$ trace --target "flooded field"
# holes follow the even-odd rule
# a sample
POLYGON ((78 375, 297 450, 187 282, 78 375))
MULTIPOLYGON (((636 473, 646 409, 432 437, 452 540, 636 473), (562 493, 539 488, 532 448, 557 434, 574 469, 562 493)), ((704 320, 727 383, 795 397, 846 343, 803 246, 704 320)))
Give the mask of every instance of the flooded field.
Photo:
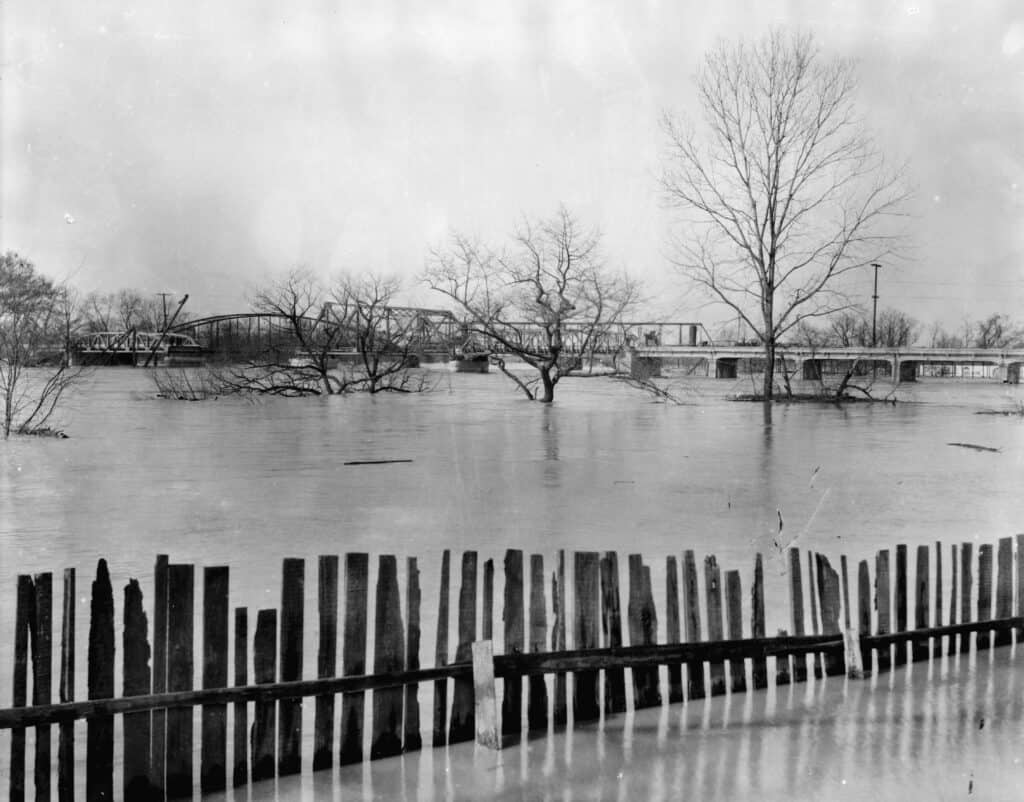
MULTIPOLYGON (((934 381, 896 388, 897 405, 777 405, 767 421, 759 405, 728 401, 729 394, 749 391, 749 381, 688 380, 677 385, 690 404, 670 407, 603 378, 565 380, 551 408, 525 402, 498 376, 437 375, 438 391, 426 395, 184 403, 157 400, 144 370, 99 370, 63 417, 69 441, 16 439, 0 447, 0 590, 13 601, 15 574, 75 567, 79 573, 79 621, 87 620, 89 583, 99 557, 109 561, 116 595, 131 576, 150 594, 155 554, 168 553, 172 561, 232 567, 231 605, 277 606, 282 557, 306 558, 307 588, 314 587, 316 555, 357 551, 419 558, 424 599, 420 664, 432 666, 440 553, 474 549, 499 563, 506 547, 544 554, 549 573, 558 549, 636 552, 652 565, 652 586, 664 588, 664 558, 690 548, 748 576, 758 551, 766 560, 767 632, 789 625, 783 554, 790 545, 856 561, 898 544, 989 542, 1024 530, 1024 418, 976 412, 1013 409, 1024 397, 1021 387, 987 382, 934 381), (365 460, 409 460, 383 465, 343 465, 365 460)), ((1002 649, 995 658, 938 665, 932 683, 919 667, 892 675, 897 693, 874 693, 870 683, 829 682, 649 711, 519 745, 496 755, 464 745, 260 787, 255 795, 388 799, 475 798, 479 788, 498 798, 740 798, 854 798, 869 790, 883 798, 962 798, 973 774, 978 798, 1010 798, 981 792, 982 777, 1019 778, 1014 761, 1023 744, 1014 657, 1002 649), (924 767, 942 753, 972 760, 942 765, 957 778, 928 796, 914 796, 932 775, 924 767)), ((11 603, 0 624, 0 693, 9 698, 11 603)), ((314 666, 315 631, 307 631, 307 667, 314 666)), ((306 622, 315 622, 315 594, 307 593, 306 622)), ((421 704, 429 710, 430 689, 422 688, 421 704)))

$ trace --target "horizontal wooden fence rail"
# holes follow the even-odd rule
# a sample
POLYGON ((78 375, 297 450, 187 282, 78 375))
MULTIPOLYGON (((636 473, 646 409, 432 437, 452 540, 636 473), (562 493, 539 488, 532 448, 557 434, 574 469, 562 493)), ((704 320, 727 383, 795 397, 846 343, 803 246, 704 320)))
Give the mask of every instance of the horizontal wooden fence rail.
MULTIPOLYGON (((0 709, 0 730, 63 723, 93 717, 219 704, 275 701, 363 691, 391 689, 441 679, 467 679, 473 676, 473 662, 459 662, 440 667, 383 674, 328 678, 166 693, 14 708, 0 709)), ((500 679, 545 675, 559 672, 680 665, 685 662, 800 655, 843 650, 843 640, 830 635, 780 637, 726 641, 592 649, 530 654, 494 655, 493 675, 500 679)), ((955 626, 956 631, 980 631, 985 624, 955 626)), ((873 645, 878 641, 884 643, 900 636, 884 636, 869 639, 873 645)), ((1024 619, 1008 619, 1012 627, 1020 626, 1024 619)))
POLYGON ((9 799, 19 802, 26 796, 28 744, 36 750, 31 783, 37 800, 50 800, 53 774, 61 802, 74 800, 76 769, 85 774, 85 799, 167 799, 247 785, 257 780, 395 755, 422 748, 424 729, 435 748, 476 738, 492 746, 565 727, 570 719, 578 725, 624 711, 802 682, 812 677, 861 676, 920 661, 948 658, 1013 643, 1024 635, 1024 534, 989 544, 897 546, 854 564, 841 556, 837 570, 825 555, 793 548, 776 553, 768 571, 761 553, 755 556, 746 597, 742 573, 686 550, 655 565, 632 553, 621 564, 616 552, 559 552, 545 571, 545 556, 509 548, 500 563, 466 550, 454 567, 446 550, 433 576, 412 556, 404 562, 403 585, 396 556, 379 555, 373 576, 369 554, 322 555, 315 574, 316 643, 307 638, 305 560, 283 560, 280 607, 255 611, 230 606, 229 568, 172 564, 166 555, 157 556, 149 615, 140 583, 127 581, 119 620, 108 565, 101 559, 92 583, 84 693, 76 688, 76 580, 73 568, 64 572, 59 639, 54 637, 52 574, 20 575, 15 589, 13 632, 0 632, 14 646, 11 707, 0 711, 0 730, 10 730, 9 799), (773 610, 779 635, 766 637, 765 574, 782 580, 789 611, 773 610), (437 616, 435 643, 423 649, 420 613, 425 603, 437 616), (313 697, 312 755, 303 755, 303 699, 313 697), (421 723, 419 695, 427 682, 433 702, 421 723), (85 744, 76 744, 74 721, 85 720, 85 744), (52 725, 58 728, 56 767, 50 749, 52 725), (434 651, 433 667, 420 666, 421 652, 434 651), (114 767, 120 763, 123 782, 114 784, 114 767), (123 716, 116 744, 115 715, 123 716))

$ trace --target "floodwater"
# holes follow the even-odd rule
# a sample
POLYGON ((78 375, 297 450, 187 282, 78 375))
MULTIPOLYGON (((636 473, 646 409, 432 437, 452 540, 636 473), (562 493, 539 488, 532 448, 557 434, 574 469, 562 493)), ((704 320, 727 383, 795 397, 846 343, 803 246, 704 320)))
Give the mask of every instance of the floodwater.
MULTIPOLYGON (((18 439, 0 445, 0 592, 13 602, 15 574, 77 568, 80 655, 85 653, 88 588, 98 558, 107 558, 116 590, 136 576, 149 596, 156 553, 169 553, 171 561, 232 567, 231 606, 278 606, 282 557, 306 557, 306 586, 315 586, 317 555, 361 551, 397 554, 404 597, 405 557, 417 557, 423 596, 421 664, 432 665, 441 551, 453 550, 453 594, 461 550, 474 549, 497 564, 494 599, 502 599, 501 560, 506 547, 543 554, 549 576, 557 549, 612 550, 643 553, 661 610, 665 557, 690 549, 743 571, 745 606, 755 552, 765 557, 768 633, 790 625, 784 551, 790 544, 857 562, 898 544, 989 542, 1024 530, 1024 417, 975 414, 982 410, 1013 410, 1024 402, 1024 387, 981 381, 932 381, 895 387, 896 405, 776 405, 767 421, 760 405, 728 401, 728 395, 751 391, 751 381, 675 380, 686 406, 665 405, 607 378, 565 379, 551 407, 523 401, 500 375, 435 374, 438 386, 431 394, 188 403, 158 400, 145 370, 99 369, 62 417, 69 440, 18 439), (345 466, 359 460, 409 460, 401 463, 345 466), (963 448, 950 443, 981 445, 996 451, 963 448)), ((960 718, 1008 716, 997 748, 992 728, 970 733, 979 756, 1024 753, 1012 658, 1001 653, 995 662, 937 667, 945 681, 924 687, 919 667, 896 695, 834 680, 770 696, 755 694, 631 716, 491 754, 463 745, 334 773, 328 787, 344 798, 475 798, 477 789, 512 798, 594 798, 657 798, 692 792, 695 798, 773 797, 792 787, 798 797, 816 798, 802 777, 866 781, 878 771, 880 797, 920 798, 901 772, 924 774, 929 755, 903 742, 923 725, 948 752, 956 749, 960 718), (1008 704, 997 704, 1008 685, 1008 704)), ((0 672, 9 667, 13 604, 5 601, 0 614, 0 672)), ((307 594, 306 677, 315 665, 315 592, 307 594)), ((279 794, 322 797, 325 779, 280 783, 279 794)), ((430 688, 419 691, 424 712, 430 709, 430 688)), ((961 798, 967 782, 949 788, 949 798, 961 798)), ((0 698, 9 698, 9 682, 0 674, 0 698)), ((832 784, 828 793, 844 797, 846 786, 832 784)), ((494 638, 502 638, 499 603, 494 638)))
POLYGON ((838 678, 636 712, 505 747, 501 752, 466 743, 323 773, 280 779, 261 790, 258 798, 270 800, 501 800, 764 800, 981 800, 1003 802, 1021 799, 1024 782, 1024 656, 1018 646, 967 657, 949 658, 864 680, 838 678))

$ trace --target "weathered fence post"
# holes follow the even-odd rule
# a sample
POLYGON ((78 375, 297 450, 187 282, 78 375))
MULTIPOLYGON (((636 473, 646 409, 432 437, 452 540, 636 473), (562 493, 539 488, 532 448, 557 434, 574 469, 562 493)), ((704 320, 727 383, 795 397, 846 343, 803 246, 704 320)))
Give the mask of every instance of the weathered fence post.
MULTIPOLYGON (((942 609, 942 593, 943 589, 942 578, 942 546, 940 542, 935 542, 936 567, 935 572, 935 603, 934 626, 941 627, 943 618, 942 609)), ((932 652, 933 657, 938 658, 943 655, 942 636, 934 638, 932 652)))
MULTIPOLYGON (((234 728, 233 751, 234 764, 233 777, 233 787, 243 786, 249 783, 248 738, 248 706, 245 701, 234 702, 234 728)), ((235 687, 245 687, 248 683, 248 621, 247 608, 238 606, 235 610, 234 653, 234 675, 233 679, 235 687)))
POLYGON ((475 726, 476 742, 481 745, 499 751, 502 745, 501 736, 498 730, 496 696, 493 657, 493 645, 491 640, 475 641, 472 645, 473 678, 475 713, 475 726))
MULTIPOLYGON (((740 574, 738 570, 731 570, 726 572, 726 587, 728 636, 730 640, 739 640, 743 638, 742 615, 742 594, 740 574)), ((731 692, 736 693, 745 692, 747 688, 746 681, 745 660, 740 658, 728 660, 731 692)))
MULTIPOLYGON (((754 580, 751 593, 751 637, 756 638, 764 638, 766 634, 764 597, 764 580, 762 555, 757 553, 755 559, 754 580)), ((768 687, 767 659, 763 656, 753 658, 752 664, 753 686, 756 690, 768 687)))
MULTIPOLYGON (((12 682, 13 694, 12 707, 24 707, 27 703, 28 671, 29 621, 33 614, 34 598, 34 589, 30 575, 19 575, 17 579, 17 589, 14 642, 14 666, 12 682)), ((9 797, 11 802, 23 802, 25 791, 25 764, 26 744, 25 731, 23 727, 12 728, 11 738, 9 776, 9 797)))
MULTIPOLYGON (((956 544, 952 544, 950 557, 951 571, 951 590, 949 610, 949 624, 954 626, 957 622, 958 592, 958 572, 957 549, 956 544)), ((947 655, 954 655, 958 653, 957 635, 951 634, 948 639, 947 646, 947 655)))
MULTIPOLYGON (((277 738, 276 703, 272 701, 259 701, 255 703, 252 743, 251 773, 253 782, 274 777, 276 768, 275 751, 277 738)), ((254 680, 256 684, 273 684, 276 680, 277 636, 277 611, 273 609, 258 610, 254 642, 254 680)))
MULTIPOLYGON (((342 670, 344 676, 362 675, 366 672, 367 611, 369 558, 367 553, 347 553, 345 557, 345 622, 343 640, 342 670)), ((343 765, 362 761, 363 756, 363 724, 365 697, 364 690, 343 694, 339 738, 339 764, 343 765)))
MULTIPOLYGON (((574 649, 594 649, 599 647, 599 622, 598 603, 599 581, 599 556, 597 552, 576 552, 574 556, 575 606, 574 649)), ((594 720, 600 717, 600 707, 598 683, 598 671, 594 670, 575 671, 573 702, 574 720, 579 722, 594 720)))
MULTIPOLYGON (((859 563, 858 578, 858 633, 862 639, 871 634, 871 589, 869 567, 867 560, 863 560, 859 563)), ((871 651, 861 640, 861 666, 865 675, 872 674, 871 651)))
MULTIPOLYGON (((876 556, 875 604, 877 612, 877 623, 876 632, 879 636, 891 633, 891 605, 889 563, 890 554, 889 550, 880 550, 876 556)), ((888 644, 878 648, 876 652, 876 665, 879 673, 890 671, 892 646, 888 644)))
MULTIPOLYGON (((407 606, 408 614, 406 648, 406 669, 412 671, 420 668, 419 654, 421 637, 420 616, 421 596, 417 558, 411 557, 407 559, 407 606)), ((408 752, 421 749, 422 741, 418 695, 418 683, 411 683, 405 687, 403 751, 408 752)))
MULTIPOLYGON (((917 553, 915 583, 917 590, 915 604, 915 629, 921 630, 928 628, 930 623, 929 608, 929 549, 927 545, 918 545, 917 553)), ((918 635, 911 642, 911 662, 916 662, 928 659, 931 652, 928 635, 922 636, 918 635)))
MULTIPOLYGON (((525 639, 524 615, 523 574, 523 552, 517 549, 508 549, 505 554, 504 563, 505 584, 504 589, 503 619, 504 625, 504 651, 506 655, 520 654, 524 651, 525 639)), ((518 736, 521 732, 522 706, 522 677, 505 678, 502 708, 501 730, 503 734, 518 736)))
POLYGON ((842 595, 844 619, 844 630, 850 629, 852 625, 851 622, 851 605, 849 591, 849 584, 847 558, 845 554, 840 556, 841 574, 842 595))
MULTIPOLYGON (((229 569, 225 566, 204 568, 203 621, 203 688, 225 688, 228 683, 228 632, 229 610, 228 603, 229 581, 229 569)), ((201 742, 201 788, 204 793, 225 790, 227 783, 227 704, 210 704, 202 707, 201 742)))
MULTIPOLYGON (((836 572, 831 566, 827 558, 821 554, 815 554, 818 585, 821 604, 821 618, 823 634, 839 635, 842 631, 839 622, 840 592, 839 578, 836 572)), ((826 676, 837 676, 844 673, 844 658, 833 650, 828 652, 824 655, 825 671, 826 676)))
MULTIPOLYGON (((564 651, 566 647, 566 628, 565 555, 564 550, 558 550, 557 567, 552 576, 553 609, 554 619, 552 631, 552 651, 564 651)), ((557 672, 555 676, 552 717, 554 727, 561 727, 566 725, 568 716, 567 711, 567 685, 565 672, 557 672)))
MULTIPOLYGON (((656 642, 656 634, 657 620, 650 588, 649 569, 643 565, 642 556, 638 554, 632 554, 628 556, 629 574, 629 597, 627 615, 629 623, 630 645, 635 646, 652 644, 656 642)), ((638 709, 661 705, 661 699, 658 684, 658 668, 654 667, 635 667, 631 669, 634 689, 634 708, 638 709)))
MULTIPOLYGON (((684 624, 686 642, 692 643, 699 642, 702 636, 695 556, 693 550, 685 550, 683 557, 683 578, 684 624)), ((704 666, 702 661, 695 660, 687 663, 687 700, 705 698, 704 676, 704 666)))
MULTIPOLYGON (((530 600, 530 617, 529 621, 530 641, 529 647, 531 653, 545 652, 547 645, 547 621, 545 591, 545 581, 542 555, 532 554, 531 559, 530 600)), ((548 704, 547 689, 544 677, 539 675, 529 676, 528 727, 530 733, 546 732, 548 724, 548 704)))
MULTIPOLYGON (((789 548, 789 557, 790 594, 793 637, 800 637, 805 634, 804 623, 804 614, 800 557, 798 548, 789 548)), ((806 655, 800 654, 792 657, 793 667, 792 678, 794 682, 804 682, 807 678, 806 655)))
MULTIPOLYGON (((51 703, 52 683, 52 573, 39 573, 34 578, 35 595, 32 615, 30 619, 30 636, 32 648, 33 705, 46 705, 51 703)), ((48 802, 50 798, 51 756, 51 728, 49 724, 37 725, 35 733, 36 749, 34 769, 35 795, 37 802, 48 802)))
MULTIPOLYGON (((992 614, 992 567, 993 557, 991 544, 980 544, 979 549, 978 582, 977 613, 977 621, 981 622, 991 620, 992 614)), ((990 629, 976 632, 976 647, 978 651, 988 649, 991 643, 990 629)))
MULTIPOLYGON (((450 573, 450 550, 443 550, 440 581, 435 656, 435 667, 447 666, 448 658, 450 573)), ((447 713, 448 679, 437 679, 434 684, 433 732, 432 745, 436 747, 447 743, 447 713)))
POLYGON ((847 628, 843 630, 845 672, 848 677, 852 679, 862 679, 864 675, 861 652, 858 634, 853 628, 847 628))
MULTIPOLYGON (((1016 534, 1016 615, 1019 617, 1024 617, 1024 534, 1016 534)), ((1024 641, 1024 626, 1020 626, 1016 631, 1017 643, 1024 641)))
MULTIPOLYGON (((716 557, 712 555, 705 558, 705 577, 707 601, 708 623, 708 640, 713 642, 724 640, 721 577, 716 557)), ((710 661, 711 696, 726 694, 725 671, 724 661, 710 661)))
MULTIPOLYGON (((62 613, 61 659, 59 694, 59 702, 64 703, 74 701, 75 695, 75 609, 77 600, 76 591, 76 575, 73 567, 64 570, 63 583, 62 613)), ((74 721, 62 721, 59 726, 58 767, 58 802, 72 802, 74 794, 74 721)))
MULTIPOLYGON (((96 578, 92 584, 91 611, 89 634, 88 669, 88 696, 89 700, 113 698, 114 694, 114 661, 115 649, 113 593, 106 561, 99 559, 96 578)), ((91 717, 87 723, 87 752, 86 795, 88 802, 96 800, 109 800, 113 798, 113 715, 91 717)))
MULTIPOLYGON (((190 564, 173 564, 168 566, 168 643, 167 692, 193 690, 194 652, 194 566, 190 564)), ((193 709, 189 707, 169 709, 167 713, 166 793, 168 798, 191 796, 193 792, 193 709)))
MULTIPOLYGON (((997 557, 997 576, 995 617, 999 619, 1013 617, 1013 541, 1011 537, 999 538, 997 557)), ((997 647, 1012 644, 1012 634, 1010 629, 1004 628, 996 632, 993 645, 997 647)))
MULTIPOLYGON (((972 569, 973 553, 973 544, 964 541, 961 546, 961 623, 969 623, 973 620, 971 606, 972 585, 973 579, 972 569)), ((960 654, 969 653, 971 642, 971 633, 964 632, 960 636, 960 654)))
MULTIPOLYGON (((477 552, 467 550, 463 554, 460 592, 459 596, 458 641, 455 658, 455 662, 469 662, 472 658, 472 645, 476 638, 477 580, 477 552)), ((473 689, 472 679, 457 678, 454 682, 453 700, 449 733, 449 744, 473 739, 475 735, 473 689)))
MULTIPOLYGON (((148 623, 143 607, 143 595, 137 580, 133 579, 124 588, 123 669, 123 696, 137 696, 149 694, 151 689, 150 662, 150 646, 148 640, 148 623)), ((149 794, 151 731, 151 713, 146 711, 125 714, 123 718, 123 773, 124 795, 127 800, 146 799, 149 794)))
MULTIPOLYGON (((905 633, 908 628, 908 559, 907 546, 899 543, 896 548, 895 615, 896 622, 895 629, 896 633, 905 633)), ((905 664, 907 660, 907 639, 901 639, 895 644, 894 665, 898 667, 905 664)))
POLYGON ((492 558, 484 561, 483 572, 483 606, 481 618, 481 640, 491 640, 493 645, 493 595, 494 563, 492 558))
MULTIPOLYGON (((169 558, 165 553, 156 556, 154 571, 152 667, 152 692, 157 695, 167 691, 167 627, 168 603, 168 578, 169 558)), ((154 799, 163 800, 165 796, 166 778, 166 719, 167 713, 165 709, 155 709, 152 714, 151 723, 152 729, 151 766, 150 787, 154 799)))
MULTIPOLYGON (((617 557, 616 551, 607 551, 601 559, 602 630, 606 647, 617 648, 622 646, 622 632, 617 557)), ((605 670, 605 696, 604 703, 606 713, 615 713, 626 712, 625 676, 623 667, 613 667, 605 670)))
MULTIPOLYGON (((679 612, 679 595, 677 562, 674 556, 669 555, 666 559, 666 644, 676 644, 680 642, 681 634, 679 612)), ((668 664, 669 704, 679 703, 684 700, 682 677, 682 665, 678 663, 668 664)))
MULTIPOLYGON (((301 680, 303 670, 304 586, 304 560, 295 558, 285 558, 282 567, 282 590, 280 614, 280 660, 279 675, 282 682, 301 680)), ((301 768, 302 699, 281 699, 279 703, 278 726, 278 776, 298 773, 301 768)))
MULTIPOLYGON (((318 562, 318 610, 319 638, 317 658, 317 677, 322 678, 336 676, 337 662, 338 599, 339 559, 337 555, 320 555, 318 562)), ((335 699, 334 694, 324 694, 316 697, 315 701, 313 750, 312 767, 314 771, 331 768, 333 762, 334 746, 334 721, 335 699)))
MULTIPOLYGON (((374 674, 400 673, 405 666, 404 643, 404 629, 402 624, 396 558, 392 555, 381 555, 379 561, 376 600, 374 644, 374 674)), ((403 711, 403 687, 373 690, 373 730, 371 740, 371 760, 400 754, 402 750, 403 711)))
MULTIPOLYGON (((819 624, 817 602, 821 589, 816 580, 815 563, 815 553, 809 550, 807 554, 807 568, 808 588, 810 603, 810 612, 811 632, 814 636, 819 634, 819 624)), ((811 656, 813 673, 815 678, 821 678, 823 674, 822 656, 820 652, 813 652, 811 656)))

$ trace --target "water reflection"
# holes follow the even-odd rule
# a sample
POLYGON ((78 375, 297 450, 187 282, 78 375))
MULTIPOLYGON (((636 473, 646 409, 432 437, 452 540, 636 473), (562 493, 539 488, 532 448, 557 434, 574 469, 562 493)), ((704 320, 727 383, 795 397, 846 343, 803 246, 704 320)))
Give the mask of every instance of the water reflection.
POLYGON ((335 770, 307 778, 288 778, 255 786, 252 800, 338 799, 351 800, 517 799, 546 800, 585 799, 828 799, 844 796, 917 799, 966 797, 970 780, 976 797, 984 799, 1013 799, 1024 776, 1018 756, 1024 706, 1018 696, 1024 655, 1009 647, 975 661, 942 658, 935 666, 919 663, 877 682, 832 678, 738 696, 701 700, 679 706, 643 710, 517 744, 497 753, 468 743, 335 770))
POLYGON ((544 459, 543 468, 543 477, 545 486, 556 487, 560 486, 561 468, 559 461, 560 450, 559 433, 559 411, 551 405, 545 405, 537 420, 540 430, 541 450, 544 459))

